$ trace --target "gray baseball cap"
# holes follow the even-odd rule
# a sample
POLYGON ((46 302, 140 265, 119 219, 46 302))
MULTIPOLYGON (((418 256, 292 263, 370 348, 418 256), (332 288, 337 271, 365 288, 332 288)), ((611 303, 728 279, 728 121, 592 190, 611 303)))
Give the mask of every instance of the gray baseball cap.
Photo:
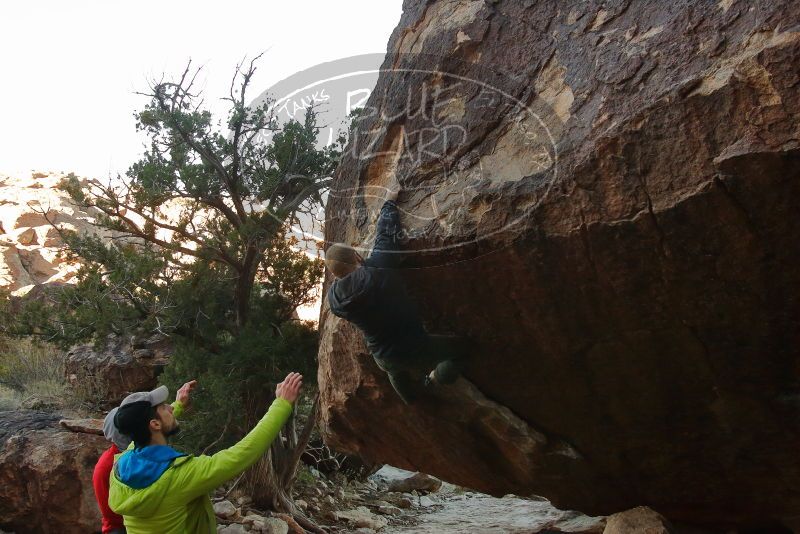
POLYGON ((127 449, 131 441, 131 438, 121 433, 114 423, 114 418, 119 408, 114 408, 106 416, 103 423, 103 432, 106 439, 114 444, 122 451, 127 449))
POLYGON ((126 450, 132 439, 127 435, 122 433, 115 423, 115 418, 120 408, 138 402, 147 401, 150 406, 156 406, 165 402, 169 397, 169 389, 165 386, 161 386, 149 392, 138 392, 128 395, 122 402, 119 407, 111 410, 104 419, 103 428, 104 436, 121 450, 126 450))
POLYGON ((163 385, 149 392, 136 392, 129 395, 121 402, 120 407, 137 402, 146 401, 150 402, 150 406, 156 406, 165 402, 166 402, 169 396, 169 391, 167 387, 163 385))

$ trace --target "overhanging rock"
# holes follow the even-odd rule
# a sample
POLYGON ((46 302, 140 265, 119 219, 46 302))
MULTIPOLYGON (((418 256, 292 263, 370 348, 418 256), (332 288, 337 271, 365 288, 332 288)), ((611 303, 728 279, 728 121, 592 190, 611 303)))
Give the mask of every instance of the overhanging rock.
POLYGON ((800 412, 800 226, 797 221, 800 192, 800 6, 790 0, 668 3, 653 1, 582 2, 466 1, 406 1, 401 21, 390 40, 384 67, 357 132, 369 141, 350 151, 337 173, 328 211, 327 242, 369 243, 370 217, 334 218, 330 214, 375 212, 384 188, 398 175, 404 189, 399 201, 409 236, 406 278, 431 332, 467 335, 474 350, 466 378, 435 401, 404 407, 367 353, 359 332, 323 307, 320 370, 323 429, 329 441, 344 450, 496 494, 511 493, 545 495, 558 506, 596 515, 647 505, 674 521, 722 526, 787 522, 800 513, 800 430, 797 423, 800 412))

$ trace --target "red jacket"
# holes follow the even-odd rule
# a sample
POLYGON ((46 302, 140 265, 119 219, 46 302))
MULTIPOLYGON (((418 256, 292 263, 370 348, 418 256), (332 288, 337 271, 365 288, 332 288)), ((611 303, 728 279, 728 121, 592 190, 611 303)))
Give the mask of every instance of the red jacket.
POLYGON ((109 479, 113 466, 114 456, 121 452, 113 443, 100 457, 95 467, 93 474, 93 485, 96 498, 102 514, 102 532, 105 534, 110 532, 115 529, 124 529, 123 517, 113 512, 108 505, 109 489, 109 479))

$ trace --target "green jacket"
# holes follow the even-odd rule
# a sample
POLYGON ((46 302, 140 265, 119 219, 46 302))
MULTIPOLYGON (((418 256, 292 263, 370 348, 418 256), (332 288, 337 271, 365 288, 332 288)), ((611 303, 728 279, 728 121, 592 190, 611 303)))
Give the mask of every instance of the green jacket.
POLYGON ((152 484, 138 490, 120 481, 117 464, 122 454, 132 454, 130 450, 115 457, 115 468, 110 479, 109 504, 112 510, 123 516, 128 534, 216 534, 216 520, 209 496, 210 492, 224 482, 238 475, 258 460, 267 450, 292 413, 292 404, 285 399, 277 398, 259 423, 238 443, 211 456, 181 456, 174 458, 169 466, 152 484))
POLYGON ((177 420, 178 419, 183 415, 184 411, 184 406, 180 401, 176 399, 171 405, 173 408, 173 418, 174 416, 177 420))

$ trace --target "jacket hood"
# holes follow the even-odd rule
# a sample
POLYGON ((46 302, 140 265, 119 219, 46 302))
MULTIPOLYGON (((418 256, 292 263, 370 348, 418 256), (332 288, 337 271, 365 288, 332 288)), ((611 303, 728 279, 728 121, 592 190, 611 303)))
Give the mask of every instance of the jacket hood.
POLYGON ((333 282, 331 285, 328 296, 329 306, 334 314, 345 319, 349 319, 349 314, 353 309, 358 307, 359 302, 371 291, 373 284, 372 280, 373 274, 370 269, 360 267, 346 276, 333 282))
POLYGON ((161 484, 161 477, 174 462, 178 463, 189 456, 174 450, 170 447, 161 445, 153 445, 138 449, 130 450, 121 455, 118 459, 110 481, 109 504, 114 511, 122 515, 141 516, 150 515, 157 509, 168 489, 169 484, 161 484))
POLYGON ((186 455, 164 445, 152 445, 129 451, 122 455, 117 462, 117 473, 121 482, 135 489, 142 489, 149 486, 158 480, 174 459, 186 455))

